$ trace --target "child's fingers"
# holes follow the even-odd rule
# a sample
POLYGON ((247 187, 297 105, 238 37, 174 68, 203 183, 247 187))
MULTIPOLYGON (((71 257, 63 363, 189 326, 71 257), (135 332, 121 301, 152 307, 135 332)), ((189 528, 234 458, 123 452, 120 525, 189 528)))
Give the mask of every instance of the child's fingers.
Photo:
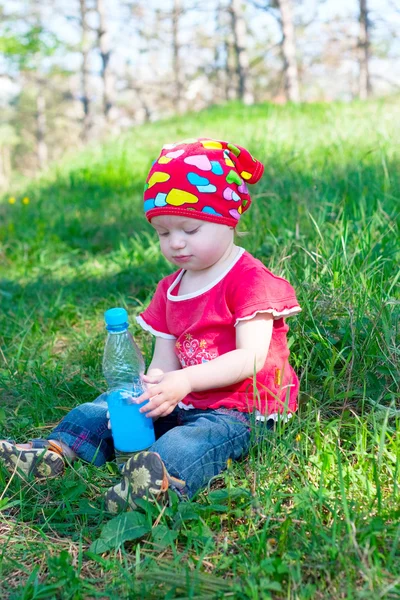
POLYGON ((171 404, 167 397, 164 393, 160 392, 157 396, 153 396, 150 401, 140 408, 140 412, 145 414, 148 417, 160 416, 163 410, 159 410, 160 406, 164 406, 164 410, 171 405, 171 404))
POLYGON ((148 402, 138 410, 142 413, 147 413, 152 410, 156 407, 162 402, 164 401, 164 398, 161 393, 157 396, 152 396, 148 402))
POLYGON ((161 404, 149 412, 146 413, 146 417, 153 418, 164 416, 165 416, 171 413, 175 407, 170 405, 166 402, 162 402, 161 404))
POLYGON ((147 400, 151 400, 154 396, 158 395, 162 390, 161 390, 160 386, 154 385, 149 388, 140 396, 134 399, 134 403, 139 404, 141 404, 147 400))
POLYGON ((149 400, 151 396, 150 395, 150 390, 148 390, 138 397, 132 398, 131 402, 134 404, 141 404, 147 400, 149 400))
POLYGON ((157 416, 155 417, 152 417, 156 419, 160 417, 164 417, 170 414, 175 408, 175 406, 172 406, 168 405, 166 409, 161 413, 157 416))
POLYGON ((159 383, 162 379, 164 374, 161 372, 160 374, 156 374, 148 375, 150 374, 144 375, 143 374, 142 378, 145 383, 154 384, 159 383))
POLYGON ((146 375, 147 376, 163 376, 165 372, 158 368, 151 368, 153 369, 149 369, 146 375))

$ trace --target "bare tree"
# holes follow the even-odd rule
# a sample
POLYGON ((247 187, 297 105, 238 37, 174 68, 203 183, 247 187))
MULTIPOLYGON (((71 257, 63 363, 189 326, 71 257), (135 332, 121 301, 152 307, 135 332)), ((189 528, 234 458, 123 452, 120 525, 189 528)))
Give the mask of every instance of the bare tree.
POLYGON ((298 69, 296 55, 295 30, 294 25, 291 0, 277 0, 277 4, 280 12, 280 16, 282 31, 282 53, 284 64, 286 96, 288 100, 296 103, 300 101, 299 82, 298 69))
POLYGON ((213 96, 222 100, 232 100, 239 97, 238 90, 235 48, 231 14, 223 0, 219 0, 215 5, 215 27, 213 39, 214 45, 214 71, 216 75, 216 88, 213 96))
POLYGON ((179 23, 182 12, 181 0, 173 0, 172 17, 172 41, 173 59, 174 91, 173 96, 174 98, 175 108, 178 113, 182 112, 183 106, 183 83, 181 61, 181 51, 179 31, 179 23))
POLYGON ((367 0, 359 0, 359 37, 358 41, 359 57, 359 95, 360 99, 367 99, 371 92, 371 86, 369 68, 370 42, 369 29, 370 29, 369 24, 367 0))
POLYGON ((44 82, 38 79, 37 82, 36 111, 36 131, 37 153, 38 164, 40 169, 43 169, 46 165, 48 161, 48 150, 46 140, 46 131, 47 127, 46 112, 46 100, 44 94, 44 82))
POLYGON ((222 90, 224 85, 224 79, 222 63, 223 59, 223 50, 222 45, 223 35, 222 12, 221 1, 217 1, 215 8, 215 12, 214 19, 215 17, 214 58, 215 88, 215 92, 214 93, 217 98, 221 98, 220 90, 222 90))
POLYGON ((224 41, 225 63, 225 96, 226 100, 233 100, 237 96, 236 91, 237 87, 235 79, 237 75, 235 67, 234 47, 233 34, 231 28, 227 32, 224 41))
POLYGON ((257 0, 252 0, 253 5, 269 12, 276 18, 280 26, 282 35, 280 44, 283 64, 285 83, 285 91, 286 99, 296 103, 300 101, 299 78, 296 51, 296 44, 292 0, 257 0))
POLYGON ((12 173, 12 152, 18 141, 18 137, 13 127, 8 124, 2 124, 0 127, 0 190, 3 191, 9 185, 12 173))
POLYGON ((110 118, 110 112, 113 105, 113 87, 112 74, 110 70, 110 65, 111 49, 108 26, 104 0, 96 0, 96 7, 98 15, 98 28, 97 32, 99 49, 101 60, 101 75, 103 83, 103 113, 106 123, 108 123, 110 118))
POLYGON ((83 107, 83 113, 81 137, 84 142, 88 140, 91 127, 91 116, 89 90, 89 52, 90 48, 89 31, 89 27, 87 21, 87 16, 88 10, 86 0, 79 0, 80 6, 81 43, 81 53, 82 57, 81 68, 81 100, 83 107))
MULTIPOLYGON (((35 86, 37 90, 36 95, 36 111, 35 115, 36 127, 35 138, 36 136, 36 148, 37 160, 39 168, 43 169, 46 165, 48 161, 48 150, 46 138, 47 123, 45 89, 45 79, 41 76, 40 59, 40 52, 36 51, 33 56, 35 67, 32 71, 33 78, 35 82, 35 86)), ((34 30, 39 38, 42 28, 42 20, 40 8, 40 2, 37 0, 32 0, 33 32, 34 30)))
POLYGON ((254 101, 249 74, 249 62, 247 50, 247 28, 243 13, 243 7, 242 0, 230 0, 230 11, 232 19, 232 28, 235 54, 236 58, 236 66, 238 81, 237 97, 242 100, 245 104, 252 104, 254 101))

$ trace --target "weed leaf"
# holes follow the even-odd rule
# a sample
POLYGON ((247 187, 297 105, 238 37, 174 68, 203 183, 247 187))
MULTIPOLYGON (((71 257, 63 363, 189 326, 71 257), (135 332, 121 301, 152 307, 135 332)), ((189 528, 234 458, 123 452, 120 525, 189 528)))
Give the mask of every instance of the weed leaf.
POLYGON ((157 548, 161 550, 171 545, 174 541, 178 535, 178 532, 170 530, 166 525, 160 525, 154 529, 153 528, 152 535, 152 539, 157 548))
POLYGON ((90 547, 90 551, 96 553, 102 553, 112 549, 118 549, 124 542, 134 540, 142 537, 150 531, 150 527, 145 516, 136 512, 130 512, 121 514, 111 520, 103 527, 99 538, 92 543, 90 547))

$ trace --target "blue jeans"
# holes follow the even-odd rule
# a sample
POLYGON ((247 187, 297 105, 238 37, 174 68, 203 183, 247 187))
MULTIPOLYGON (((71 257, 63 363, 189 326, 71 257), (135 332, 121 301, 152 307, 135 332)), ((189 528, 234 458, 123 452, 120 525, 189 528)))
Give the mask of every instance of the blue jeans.
MULTIPOLYGON (((156 440, 148 450, 158 452, 170 475, 186 481, 185 494, 190 497, 207 485, 211 478, 222 472, 226 467, 228 459, 237 459, 249 452, 251 415, 230 409, 186 410, 177 407, 170 415, 160 418, 154 422, 156 440)), ((114 448, 111 432, 108 428, 106 395, 102 394, 93 402, 80 405, 71 410, 50 434, 47 438, 61 441, 70 447, 78 457, 99 467, 114 457, 114 448)))

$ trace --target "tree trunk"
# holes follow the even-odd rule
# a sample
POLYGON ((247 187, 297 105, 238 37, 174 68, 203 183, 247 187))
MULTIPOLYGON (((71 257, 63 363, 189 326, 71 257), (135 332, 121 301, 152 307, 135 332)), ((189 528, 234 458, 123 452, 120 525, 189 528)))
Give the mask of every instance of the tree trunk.
POLYGON ((222 60, 222 49, 221 44, 223 37, 222 14, 221 3, 220 1, 216 3, 215 12, 215 31, 214 62, 215 82, 213 96, 216 100, 223 99, 221 92, 223 89, 224 83, 224 79, 221 66, 222 60))
MULTIPOLYGON (((37 88, 36 101, 35 123, 36 155, 39 169, 44 169, 48 161, 48 149, 46 141, 47 126, 46 109, 46 100, 44 93, 46 82, 41 72, 41 67, 40 52, 37 51, 34 55, 34 68, 31 79, 33 85, 37 88)), ((28 20, 32 19, 35 27, 40 30, 42 27, 42 17, 40 7, 40 0, 33 0, 30 4, 31 14, 28 20)))
POLYGON ((104 0, 97 0, 97 11, 99 19, 98 34, 98 41, 101 60, 102 64, 101 69, 101 75, 103 83, 103 112, 106 123, 108 123, 110 118, 110 112, 113 104, 112 100, 113 92, 113 88, 112 75, 109 66, 111 51, 108 27, 104 3, 104 0))
POLYGON ((0 148, 0 190, 5 189, 9 184, 12 170, 11 161, 11 148, 5 145, 1 145, 0 148))
POLYGON ((359 0, 359 39, 358 43, 359 53, 359 99, 367 99, 371 92, 371 87, 369 69, 369 50, 370 46, 368 13, 367 0, 359 0))
POLYGON ((81 71, 81 100, 83 107, 83 112, 81 138, 84 142, 88 141, 91 125, 90 97, 89 96, 89 28, 87 22, 87 9, 86 0, 80 0, 81 37, 81 52, 82 56, 81 71))
POLYGON ((46 138, 46 101, 43 92, 41 83, 39 81, 38 93, 36 99, 36 143, 38 164, 40 169, 43 169, 46 165, 48 161, 48 150, 45 138, 46 138))
POLYGON ((129 88, 135 92, 140 104, 144 114, 144 122, 149 122, 152 116, 150 107, 146 99, 144 91, 137 80, 132 77, 130 73, 128 73, 124 76, 127 80, 129 88))
POLYGON ((249 70, 249 62, 247 50, 247 32, 246 23, 243 14, 243 6, 241 0, 231 0, 230 9, 232 20, 232 28, 235 54, 236 58, 236 67, 238 82, 237 97, 242 100, 245 104, 252 104, 254 100, 250 85, 249 70))
POLYGON ((232 33, 233 32, 229 31, 226 36, 224 41, 225 57, 225 97, 227 101, 234 100, 237 96, 237 85, 235 85, 236 75, 234 61, 233 44, 232 33))
POLYGON ((181 0, 174 0, 172 14, 172 34, 173 56, 173 65, 174 87, 173 94, 175 109, 178 113, 181 113, 183 109, 183 88, 181 66, 181 49, 179 39, 179 21, 181 13, 181 0))
POLYGON ((296 56, 295 32, 294 27, 291 0, 277 0, 280 13, 282 30, 282 51, 284 63, 285 84, 285 88, 287 100, 298 103, 300 100, 299 85, 298 70, 296 56))

